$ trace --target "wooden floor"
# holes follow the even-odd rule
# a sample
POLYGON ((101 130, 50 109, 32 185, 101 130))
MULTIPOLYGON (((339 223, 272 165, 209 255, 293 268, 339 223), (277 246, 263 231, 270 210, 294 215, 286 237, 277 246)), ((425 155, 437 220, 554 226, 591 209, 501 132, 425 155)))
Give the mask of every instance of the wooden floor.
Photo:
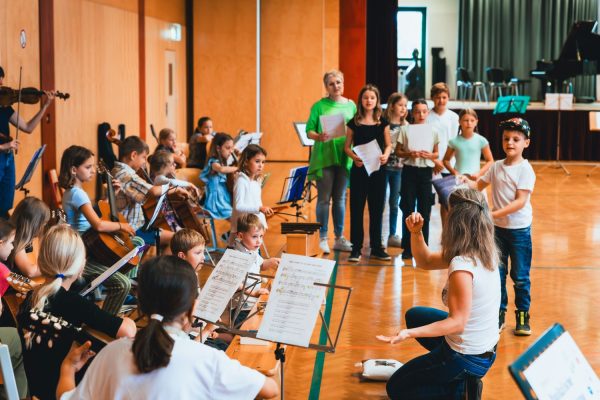
MULTIPOLYGON (((597 304, 600 291, 600 170, 588 178, 589 167, 568 165, 573 175, 566 176, 562 170, 546 165, 533 165, 538 177, 533 197, 534 221, 532 230, 533 246, 531 325, 534 333, 531 337, 515 337, 510 329, 505 329, 499 342, 496 362, 484 379, 484 399, 521 399, 520 393, 508 373, 507 366, 514 360, 548 327, 555 322, 561 322, 572 335, 596 372, 600 375, 600 309, 597 304)), ((315 367, 316 352, 298 348, 289 348, 285 372, 285 397, 290 400, 311 398, 332 399, 387 399, 384 383, 361 382, 356 374, 355 363, 368 358, 392 358, 405 362, 425 352, 413 339, 393 346, 376 341, 375 335, 381 333, 393 333, 404 326, 403 313, 415 304, 442 308, 441 293, 446 278, 444 272, 425 272, 403 264, 398 249, 388 249, 394 257, 392 262, 376 262, 364 256, 360 265, 352 265, 347 262, 348 253, 330 254, 331 258, 339 257, 336 284, 352 286, 354 290, 335 354, 325 354, 322 373, 315 367)), ((272 174, 264 189, 263 202, 273 205, 279 196, 285 171, 299 164, 287 163, 270 163, 267 168, 272 174)), ((280 217, 270 218, 266 242, 272 256, 280 253, 286 240, 279 231, 280 217)), ((432 218, 431 241, 433 247, 439 247, 440 230, 439 211, 435 207, 432 218)), ((336 292, 333 304, 332 325, 336 325, 340 315, 341 296, 336 292)), ((507 316, 508 328, 514 325, 512 285, 509 285, 509 312, 507 316)), ((314 221, 315 200, 305 208, 305 213, 314 221)), ((344 231, 349 238, 349 221, 344 231)), ((316 328, 315 339, 319 336, 316 328)))

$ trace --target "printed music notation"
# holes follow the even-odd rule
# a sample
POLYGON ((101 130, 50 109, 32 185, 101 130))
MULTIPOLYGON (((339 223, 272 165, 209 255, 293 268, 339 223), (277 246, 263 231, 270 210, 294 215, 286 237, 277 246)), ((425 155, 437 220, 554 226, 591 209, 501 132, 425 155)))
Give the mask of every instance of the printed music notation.
POLYGON ((308 347, 310 339, 319 311, 324 299, 326 288, 313 283, 328 283, 336 261, 283 253, 273 284, 263 319, 257 334, 257 338, 304 347, 308 347))
POLYGON ((218 321, 227 306, 230 299, 242 283, 248 271, 255 260, 256 254, 244 253, 231 249, 227 249, 223 256, 211 274, 200 292, 198 304, 194 312, 195 316, 208 321, 214 322, 218 321))

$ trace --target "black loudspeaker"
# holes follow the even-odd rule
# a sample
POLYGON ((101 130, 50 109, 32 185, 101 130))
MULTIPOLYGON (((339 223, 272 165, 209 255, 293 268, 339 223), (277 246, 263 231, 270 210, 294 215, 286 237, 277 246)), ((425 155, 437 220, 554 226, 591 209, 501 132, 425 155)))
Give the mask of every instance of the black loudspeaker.
POLYGON ((432 59, 432 84, 440 82, 446 82, 446 59, 441 57, 441 53, 443 52, 443 47, 431 47, 432 59))

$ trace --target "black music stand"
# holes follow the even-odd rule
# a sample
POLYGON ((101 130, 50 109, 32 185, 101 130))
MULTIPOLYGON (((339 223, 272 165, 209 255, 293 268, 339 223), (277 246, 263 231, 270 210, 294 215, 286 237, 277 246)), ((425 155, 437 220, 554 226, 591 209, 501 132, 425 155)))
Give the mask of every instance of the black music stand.
POLYGON ((44 144, 35 152, 26 169, 22 177, 15 187, 16 190, 20 190, 24 192, 25 197, 27 197, 30 191, 24 186, 29 183, 36 169, 46 148, 46 144, 44 144))
POLYGON ((308 166, 293 168, 290 171, 290 175, 284 179, 280 201, 276 204, 283 204, 292 203, 289 205, 297 210, 294 214, 282 212, 276 212, 276 214, 288 215, 296 217, 296 223, 300 218, 307 219, 302 213, 301 210, 303 207, 304 203, 310 195, 310 182, 307 182, 308 166))

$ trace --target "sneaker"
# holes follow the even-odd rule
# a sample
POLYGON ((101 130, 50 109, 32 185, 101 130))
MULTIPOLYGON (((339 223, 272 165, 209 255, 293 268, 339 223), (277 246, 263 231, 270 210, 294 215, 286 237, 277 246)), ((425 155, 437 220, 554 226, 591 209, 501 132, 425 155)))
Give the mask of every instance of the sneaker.
POLYGON ((338 251, 351 252, 352 250, 352 244, 342 236, 340 237, 335 239, 333 249, 338 251))
POLYGON ((390 247, 402 248, 401 239, 398 235, 393 235, 388 238, 387 246, 390 247))
POLYGON ((517 310, 515 311, 516 317, 516 326, 514 334, 518 336, 529 336, 532 332, 529 323, 530 316, 528 311, 517 310))
POLYGON ((500 332, 504 329, 505 325, 505 318, 506 310, 500 310, 499 313, 499 330, 500 332))
POLYGON ((350 255, 348 259, 348 262, 358 263, 360 261, 361 255, 360 251, 355 251, 353 250, 350 255))
POLYGON ((328 254, 330 253, 330 249, 329 247, 327 238, 321 238, 319 244, 319 246, 321 250, 324 254, 328 254))
POLYGON ((371 252, 370 256, 373 258, 385 261, 387 261, 391 260, 391 256, 385 252, 386 251, 382 248, 376 248, 371 250, 371 252))
POLYGON ((402 259, 405 260, 411 260, 413 258, 412 253, 405 250, 402 254, 402 259))

